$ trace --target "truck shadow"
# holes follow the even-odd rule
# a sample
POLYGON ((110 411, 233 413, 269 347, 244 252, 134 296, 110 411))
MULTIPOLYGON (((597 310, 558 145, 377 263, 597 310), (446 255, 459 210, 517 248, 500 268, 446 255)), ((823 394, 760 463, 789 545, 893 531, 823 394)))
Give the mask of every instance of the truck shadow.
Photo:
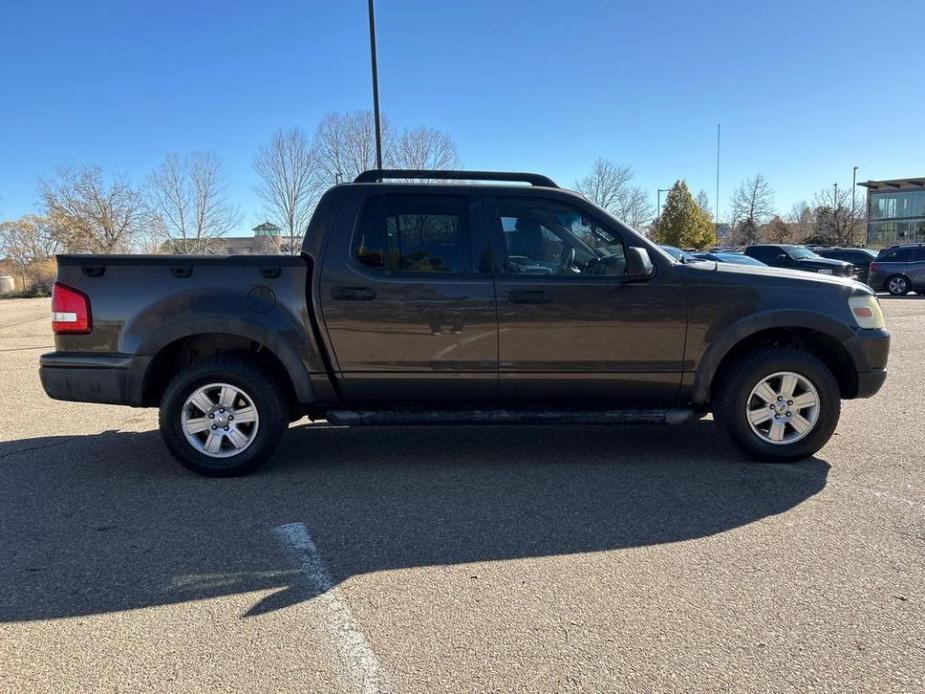
POLYGON ((272 530, 286 523, 305 523, 335 584, 360 574, 396 569, 614 550, 700 538, 733 529, 793 508, 825 487, 829 465, 816 457, 795 465, 746 465, 716 443, 713 423, 702 421, 675 428, 615 427, 424 427, 348 429, 314 424, 292 429, 274 459, 255 476, 226 480, 203 479, 186 472, 165 453, 156 432, 109 432, 83 437, 49 437, 0 443, 0 548, 5 559, 0 565, 0 621, 9 622, 107 613, 255 591, 274 591, 255 597, 245 616, 274 610, 314 597, 272 530))

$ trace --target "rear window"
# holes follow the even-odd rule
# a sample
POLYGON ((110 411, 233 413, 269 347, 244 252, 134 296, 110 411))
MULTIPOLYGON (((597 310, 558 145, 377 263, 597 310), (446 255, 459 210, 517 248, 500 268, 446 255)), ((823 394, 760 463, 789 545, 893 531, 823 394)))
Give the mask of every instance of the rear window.
POLYGON ((362 265, 389 274, 464 274, 472 272, 470 229, 467 200, 464 196, 442 195, 388 194, 370 197, 364 208, 354 240, 354 256, 362 265))

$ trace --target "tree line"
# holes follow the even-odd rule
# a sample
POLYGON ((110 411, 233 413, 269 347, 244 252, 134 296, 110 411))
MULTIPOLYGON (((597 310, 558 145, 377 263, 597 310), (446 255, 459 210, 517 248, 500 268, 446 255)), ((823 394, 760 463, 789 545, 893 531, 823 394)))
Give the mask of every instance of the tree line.
MULTIPOLYGON (((238 229, 244 214, 229 196, 222 164, 216 153, 205 151, 183 155, 172 153, 136 185, 123 174, 106 175, 99 166, 60 167, 53 176, 37 183, 41 212, 0 223, 0 261, 17 275, 21 288, 46 287, 54 277, 54 253, 129 253, 134 252, 194 254, 211 253, 219 239, 238 229)), ((283 230, 289 251, 297 253, 305 227, 318 199, 329 186, 354 179, 359 173, 375 166, 375 132, 372 112, 360 111, 325 115, 311 135, 299 127, 277 130, 253 156, 252 165, 256 181, 254 188, 268 220, 283 230)), ((460 162, 457 145, 450 135, 428 126, 396 129, 387 118, 382 121, 383 165, 388 168, 459 168, 460 162)))
MULTIPOLYGON (((0 258, 19 278, 21 287, 47 287, 54 275, 54 253, 109 253, 132 252, 198 254, 213 252, 217 240, 238 228, 243 218, 242 210, 230 198, 221 161, 215 153, 206 151, 169 155, 136 185, 123 175, 106 175, 98 166, 64 167, 38 185, 41 212, 0 223, 0 258)), ((717 225, 705 191, 693 197, 684 180, 678 180, 668 192, 661 210, 657 210, 646 190, 634 184, 633 167, 600 157, 593 163, 589 174, 575 181, 576 190, 609 213, 658 242, 685 248, 706 248, 717 244, 717 229, 729 229, 721 240, 724 245, 745 245, 763 240, 777 242, 852 244, 863 236, 865 204, 852 199, 849 190, 824 189, 816 195, 813 206, 801 201, 785 216, 775 211, 773 191, 761 173, 742 182, 731 198, 728 225, 717 225)), ((298 127, 278 129, 252 158, 255 188, 267 219, 280 228, 286 239, 285 248, 296 253, 314 206, 325 190, 375 166, 375 128, 371 111, 327 114, 310 134, 298 127)), ((397 129, 385 118, 382 123, 383 163, 386 168, 429 169, 462 168, 457 146, 450 134, 425 126, 397 129)))
POLYGON ((716 220, 706 192, 702 190, 694 198, 684 180, 678 180, 670 187, 661 210, 655 209, 645 191, 632 185, 632 168, 606 159, 597 159, 590 175, 576 182, 576 189, 599 206, 657 242, 687 249, 702 249, 714 246, 739 247, 762 242, 851 246, 863 242, 866 228, 866 205, 864 197, 836 187, 821 189, 815 196, 812 204, 802 201, 794 205, 788 214, 782 214, 775 208, 774 191, 760 172, 742 181, 730 198, 728 223, 716 220))

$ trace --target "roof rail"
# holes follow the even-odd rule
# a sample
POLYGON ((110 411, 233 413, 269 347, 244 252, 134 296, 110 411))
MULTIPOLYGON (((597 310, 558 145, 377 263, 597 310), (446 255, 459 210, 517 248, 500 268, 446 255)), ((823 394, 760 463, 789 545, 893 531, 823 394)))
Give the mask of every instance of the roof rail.
POLYGON ((407 169, 371 169, 361 173, 354 179, 354 183, 382 182, 387 179, 420 179, 496 181, 508 181, 529 183, 534 186, 553 187, 558 187, 552 179, 540 174, 520 172, 503 172, 481 171, 407 169))

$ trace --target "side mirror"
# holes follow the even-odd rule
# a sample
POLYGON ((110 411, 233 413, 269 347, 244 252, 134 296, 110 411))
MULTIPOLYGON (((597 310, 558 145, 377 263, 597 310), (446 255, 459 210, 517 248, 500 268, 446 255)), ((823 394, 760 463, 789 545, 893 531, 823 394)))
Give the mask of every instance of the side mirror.
POLYGON ((627 247, 625 279, 630 280, 643 280, 651 278, 656 272, 646 248, 636 247, 627 247))

